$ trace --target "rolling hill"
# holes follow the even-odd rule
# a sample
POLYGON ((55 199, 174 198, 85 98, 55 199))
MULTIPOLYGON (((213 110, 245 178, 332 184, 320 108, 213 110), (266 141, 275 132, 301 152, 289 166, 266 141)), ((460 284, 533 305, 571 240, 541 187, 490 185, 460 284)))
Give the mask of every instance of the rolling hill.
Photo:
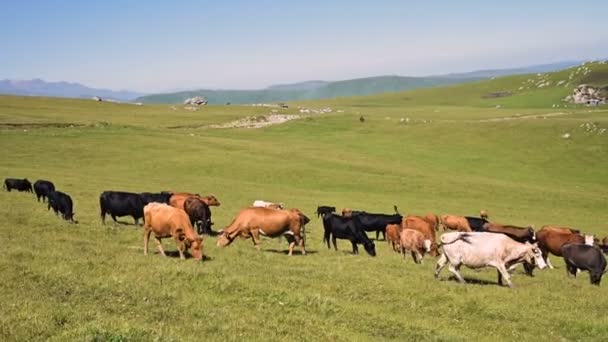
POLYGON ((121 90, 118 91, 106 89, 91 88, 78 83, 66 82, 47 82, 41 79, 23 80, 6 80, 0 80, 0 94, 35 96, 65 97, 70 98, 89 98, 95 96, 105 98, 125 101, 129 101, 143 95, 143 93, 121 90))

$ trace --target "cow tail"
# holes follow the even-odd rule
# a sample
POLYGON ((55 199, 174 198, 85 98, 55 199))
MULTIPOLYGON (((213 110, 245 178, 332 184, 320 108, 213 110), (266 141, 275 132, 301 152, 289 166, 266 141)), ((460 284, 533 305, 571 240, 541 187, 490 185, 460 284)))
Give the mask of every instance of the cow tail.
POLYGON ((461 234, 455 239, 451 241, 444 241, 444 237, 442 236, 440 240, 441 241, 440 245, 447 245, 452 244, 460 240, 461 240, 466 243, 471 243, 469 239, 470 235, 471 234, 466 233, 462 233, 464 234, 461 234))

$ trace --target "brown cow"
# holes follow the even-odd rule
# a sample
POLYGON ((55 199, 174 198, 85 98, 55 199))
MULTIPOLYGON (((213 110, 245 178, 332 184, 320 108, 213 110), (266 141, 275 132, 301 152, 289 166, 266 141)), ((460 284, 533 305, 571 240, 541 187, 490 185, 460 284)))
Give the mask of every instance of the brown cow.
POLYGON ((412 229, 403 229, 400 234, 400 240, 401 252, 405 261, 406 257, 406 252, 410 251, 413 259, 415 263, 422 264, 422 259, 426 252, 430 252, 432 242, 423 235, 420 231, 412 229))
POLYGON ((348 208, 343 208, 342 211, 342 216, 347 217, 351 217, 352 215, 352 211, 353 213, 352 209, 348 208))
POLYGON ((172 207, 183 209, 185 200, 189 197, 195 197, 199 199, 209 206, 220 206, 220 202, 214 195, 200 196, 199 194, 195 194, 183 192, 176 193, 172 193, 170 198, 169 203, 172 207))
POLYGON ((397 224, 388 224, 386 227, 386 239, 388 243, 392 248, 394 252, 399 252, 401 248, 400 241, 401 225, 397 224))
POLYGON ((444 231, 447 230, 454 230, 462 232, 471 232, 472 230, 466 218, 461 216, 451 215, 441 215, 440 218, 440 222, 443 227, 444 231))
POLYGON ((212 234, 211 227, 212 224, 211 219, 211 212, 208 205, 201 200, 197 197, 190 196, 184 201, 184 205, 183 209, 188 215, 193 226, 196 226, 198 234, 212 234))
POLYGON ((440 224, 440 220, 439 216, 432 213, 427 213, 423 218, 428 222, 429 222, 435 231, 438 231, 439 229, 440 224))
POLYGON ((489 223, 484 226, 484 231, 488 232, 497 233, 502 233, 519 242, 522 243, 528 242, 533 243, 536 241, 536 235, 533 226, 525 227, 520 227, 509 225, 504 225, 489 223))
POLYGON ((487 210, 483 209, 481 210, 480 211, 480 218, 487 220, 488 220, 488 214, 487 210))
POLYGON ((536 234, 536 238, 543 257, 546 261, 548 267, 552 269, 554 268, 550 262, 548 256, 549 253, 562 257, 561 249, 565 244, 573 243, 593 245, 593 235, 582 235, 575 230, 568 228, 545 225, 536 234))
POLYGON ((164 256, 166 256, 161 243, 162 238, 172 237, 175 239, 181 259, 185 259, 184 252, 186 249, 190 248, 192 256, 197 260, 202 260, 203 256, 203 251, 202 238, 196 234, 191 224, 188 216, 184 210, 172 207, 165 204, 157 203, 150 203, 144 207, 144 255, 148 255, 148 244, 151 233, 154 232, 155 237, 159 251, 164 256))
POLYGON ((235 218, 228 227, 225 228, 217 242, 217 246, 224 247, 232 243, 235 238, 239 235, 244 238, 252 237, 253 242, 256 248, 260 251, 260 235, 271 237, 278 237, 282 235, 291 235, 293 238, 289 245, 289 255, 292 255, 295 244, 299 245, 303 254, 306 254, 303 238, 305 224, 311 221, 298 209, 281 210, 259 207, 251 207, 242 210, 235 218))
POLYGON ((431 224, 424 218, 419 216, 409 215, 403 218, 402 223, 402 229, 413 229, 418 231, 422 233, 426 239, 431 240, 431 255, 435 257, 439 255, 438 248, 436 243, 435 230, 431 224))

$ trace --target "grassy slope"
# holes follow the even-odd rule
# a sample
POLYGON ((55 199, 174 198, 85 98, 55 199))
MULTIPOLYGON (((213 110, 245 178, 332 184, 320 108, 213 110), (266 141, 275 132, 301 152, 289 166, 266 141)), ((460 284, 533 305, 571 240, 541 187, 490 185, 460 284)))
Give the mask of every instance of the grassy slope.
MULTIPOLYGON (((98 218, 98 194, 107 189, 146 191, 168 189, 215 193, 224 204, 212 212, 217 229, 223 228, 238 210, 255 199, 280 200, 311 215, 318 204, 331 204, 387 212, 396 203, 403 212, 421 214, 426 212, 472 214, 486 207, 495 222, 571 225, 602 236, 607 235, 608 133, 587 132, 579 125, 589 121, 608 128, 607 110, 568 107, 565 115, 541 119, 482 122, 478 119, 555 112, 551 105, 561 89, 541 90, 499 99, 504 107, 478 98, 488 92, 516 89, 525 77, 499 79, 474 85, 413 92, 362 99, 341 99, 328 104, 346 112, 314 117, 261 130, 166 129, 171 126, 224 121, 251 114, 253 107, 208 107, 202 112, 173 112, 166 106, 141 106, 102 104, 89 101, 0 97, 0 122, 75 122, 89 125, 69 128, 0 129, 3 152, 0 176, 50 179, 74 198, 78 225, 69 225, 54 217, 28 194, 0 192, 0 242, 3 248, 0 263, 0 340, 75 339, 189 340, 194 338, 343 340, 388 339, 600 339, 608 334, 607 286, 590 287, 586 273, 576 280, 566 278, 562 262, 553 257, 558 270, 537 272, 535 279, 515 273, 513 291, 495 286, 496 272, 463 270, 464 276, 490 283, 460 285, 450 281, 433 279, 434 260, 428 258, 423 266, 404 262, 379 241, 377 258, 350 255, 347 242, 339 242, 340 252, 329 251, 321 244, 321 223, 316 219, 309 225, 308 256, 285 257, 286 243, 266 239, 260 254, 244 239, 225 249, 216 249, 213 238, 206 238, 205 250, 210 259, 202 264, 142 255, 141 229, 130 226, 102 226, 98 218), (403 114, 417 120, 434 120, 403 125, 397 119, 403 114), (573 135, 568 141, 559 137, 566 131, 573 135), (358 123, 359 114, 368 118, 364 124, 358 123), (103 120, 110 125, 93 125, 103 120)), ((326 106, 327 102, 307 103, 309 107, 326 106)), ((166 241, 167 250, 174 250, 173 243, 166 241)))

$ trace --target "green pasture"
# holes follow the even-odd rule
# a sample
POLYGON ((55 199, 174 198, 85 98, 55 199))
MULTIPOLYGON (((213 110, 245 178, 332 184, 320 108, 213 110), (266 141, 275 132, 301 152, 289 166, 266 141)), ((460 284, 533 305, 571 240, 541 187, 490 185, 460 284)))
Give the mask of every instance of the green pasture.
MULTIPOLYGON (((450 279, 446 269, 439 280, 433 278, 435 259, 427 257, 421 266, 392 252, 384 241, 376 242, 378 257, 351 254, 350 242, 338 240, 339 251, 329 250, 322 243, 322 225, 313 212, 319 204, 391 213, 394 203, 404 215, 425 213, 473 215, 486 208, 492 221, 518 225, 554 224, 575 227, 599 237, 608 236, 608 130, 608 109, 577 106, 551 106, 570 92, 558 87, 517 92, 518 85, 536 74, 455 86, 368 97, 291 104, 283 113, 298 113, 297 106, 316 109, 331 107, 334 112, 311 115, 283 124, 260 129, 214 129, 206 126, 248 116, 270 114, 271 109, 247 106, 208 106, 198 111, 186 111, 183 106, 118 104, 78 100, 0 96, 0 176, 52 180, 59 189, 72 195, 78 225, 69 224, 56 217, 31 194, 0 191, 0 341, 58 340, 134 341, 247 340, 605 340, 608 335, 608 279, 599 287, 591 286, 586 272, 575 279, 568 278, 562 261, 552 256, 556 270, 537 270, 535 278, 526 277, 519 268, 513 277, 514 289, 499 287, 494 269, 461 271, 470 282, 464 286, 450 279), (131 218, 123 217, 120 224, 100 224, 98 197, 103 190, 146 191, 173 190, 215 194, 223 205, 212 209, 215 231, 224 228, 239 210, 257 199, 277 201, 302 209, 312 220, 307 229, 307 255, 286 256, 286 241, 264 239, 259 253, 250 240, 238 240, 224 250, 215 246, 216 237, 205 237, 204 248, 207 259, 202 263, 157 255, 143 256, 142 228, 133 226, 131 218), (484 93, 512 91, 510 96, 484 100, 484 93)), ((166 240, 166 250, 176 251, 172 241, 166 240)))

